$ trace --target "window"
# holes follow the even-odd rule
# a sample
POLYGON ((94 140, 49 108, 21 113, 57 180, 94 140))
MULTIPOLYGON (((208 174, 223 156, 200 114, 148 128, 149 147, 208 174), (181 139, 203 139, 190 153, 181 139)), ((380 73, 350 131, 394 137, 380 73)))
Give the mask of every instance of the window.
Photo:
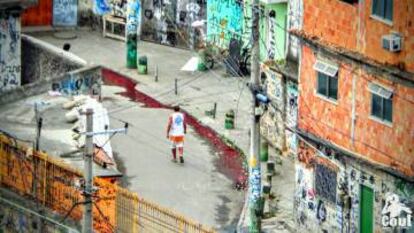
POLYGON ((324 165, 320 164, 316 164, 315 171, 315 187, 317 195, 332 203, 336 203, 337 185, 337 174, 335 171, 328 167, 324 165))
POLYGON ((351 4, 356 4, 360 1, 358 0, 341 0, 341 1, 351 4))
POLYGON ((318 77, 317 80, 317 93, 327 97, 328 98, 332 99, 337 100, 338 96, 337 97, 338 87, 338 80, 337 75, 338 71, 338 67, 334 65, 326 63, 322 61, 318 61, 314 64, 314 68, 317 72, 318 77))
POLYGON ((393 0, 373 0, 372 13, 374 15, 387 20, 392 21, 393 19, 393 0))
POLYGON ((375 84, 371 83, 369 85, 369 89, 372 94, 371 113, 371 115, 383 121, 392 122, 392 91, 375 84))

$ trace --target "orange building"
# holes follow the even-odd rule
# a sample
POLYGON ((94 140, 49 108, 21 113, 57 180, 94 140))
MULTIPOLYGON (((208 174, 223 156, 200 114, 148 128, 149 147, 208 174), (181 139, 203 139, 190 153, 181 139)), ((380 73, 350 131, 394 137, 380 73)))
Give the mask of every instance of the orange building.
POLYGON ((295 205, 298 227, 313 232, 414 232, 414 222, 412 216, 414 212, 414 7, 414 1, 408 0, 303 0, 303 29, 292 31, 302 42, 299 75, 299 87, 297 133, 300 139, 298 153, 295 205), (393 209, 392 205, 402 207, 393 209))

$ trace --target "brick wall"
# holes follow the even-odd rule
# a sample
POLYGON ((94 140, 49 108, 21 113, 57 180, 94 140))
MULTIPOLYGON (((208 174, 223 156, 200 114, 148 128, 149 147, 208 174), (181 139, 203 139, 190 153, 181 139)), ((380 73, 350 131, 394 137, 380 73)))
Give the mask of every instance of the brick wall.
POLYGON ((409 0, 394 1, 393 22, 389 24, 374 18, 371 16, 372 8, 372 0, 359 1, 359 4, 350 4, 337 0, 308 0, 304 2, 304 24, 303 28, 306 33, 321 38, 325 42, 357 52, 359 52, 370 58, 382 63, 387 63, 400 66, 411 72, 414 72, 414 16, 414 4, 409 0), (381 36, 392 32, 398 32, 403 36, 402 51, 397 53, 390 52, 382 48, 381 41, 381 36))
POLYGON ((314 53, 310 48, 303 46, 299 87, 300 93, 298 115, 298 124, 299 128, 362 156, 366 159, 392 167, 409 176, 414 176, 414 117, 414 89, 368 75, 363 71, 344 63, 339 64, 338 89, 338 100, 334 102, 329 101, 316 94, 317 77, 316 72, 313 68, 316 58, 314 53), (368 89, 368 84, 373 81, 393 89, 393 121, 391 126, 371 119, 371 94, 368 89), (354 75, 356 79, 355 100, 356 118, 354 136, 354 144, 351 138, 352 120, 352 81, 354 75))

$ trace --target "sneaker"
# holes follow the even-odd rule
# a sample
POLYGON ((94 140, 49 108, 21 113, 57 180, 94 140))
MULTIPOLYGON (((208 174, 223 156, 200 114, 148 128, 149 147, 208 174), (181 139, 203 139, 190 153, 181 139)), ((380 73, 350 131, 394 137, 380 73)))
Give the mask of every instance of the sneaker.
POLYGON ((184 160, 182 156, 180 158, 180 163, 184 163, 184 160))
POLYGON ((171 160, 172 162, 177 163, 177 162, 176 158, 172 158, 171 160))

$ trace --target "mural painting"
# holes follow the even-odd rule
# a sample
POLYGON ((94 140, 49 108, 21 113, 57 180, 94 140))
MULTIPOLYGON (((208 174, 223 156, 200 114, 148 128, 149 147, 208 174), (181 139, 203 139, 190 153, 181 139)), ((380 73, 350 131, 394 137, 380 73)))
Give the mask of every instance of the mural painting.
POLYGON ((212 0, 207 2, 207 7, 208 11, 207 18, 207 40, 211 43, 215 45, 223 48, 228 47, 229 42, 233 38, 240 38, 243 32, 243 24, 244 20, 243 13, 243 2, 238 0, 212 0))
POLYGON ((70 74, 64 79, 58 82, 52 83, 51 90, 55 92, 59 92, 61 94, 66 96, 70 96, 84 94, 89 94, 98 95, 100 94, 101 78, 98 73, 82 73, 80 74, 70 74))
POLYGON ((111 7, 110 6, 106 0, 95 0, 93 10, 95 14, 99 15, 103 15, 109 13, 111 11, 111 7))
POLYGON ((21 65, 20 56, 21 52, 20 29, 20 18, 10 15, 4 18, 0 18, 0 92, 15 88, 15 87, 20 86, 21 80, 21 65))
POLYGON ((138 31, 140 20, 140 1, 138 0, 129 0, 127 4, 127 16, 126 23, 127 45, 127 67, 130 68, 136 68, 137 66, 137 61, 138 55, 137 51, 138 35, 138 31))

